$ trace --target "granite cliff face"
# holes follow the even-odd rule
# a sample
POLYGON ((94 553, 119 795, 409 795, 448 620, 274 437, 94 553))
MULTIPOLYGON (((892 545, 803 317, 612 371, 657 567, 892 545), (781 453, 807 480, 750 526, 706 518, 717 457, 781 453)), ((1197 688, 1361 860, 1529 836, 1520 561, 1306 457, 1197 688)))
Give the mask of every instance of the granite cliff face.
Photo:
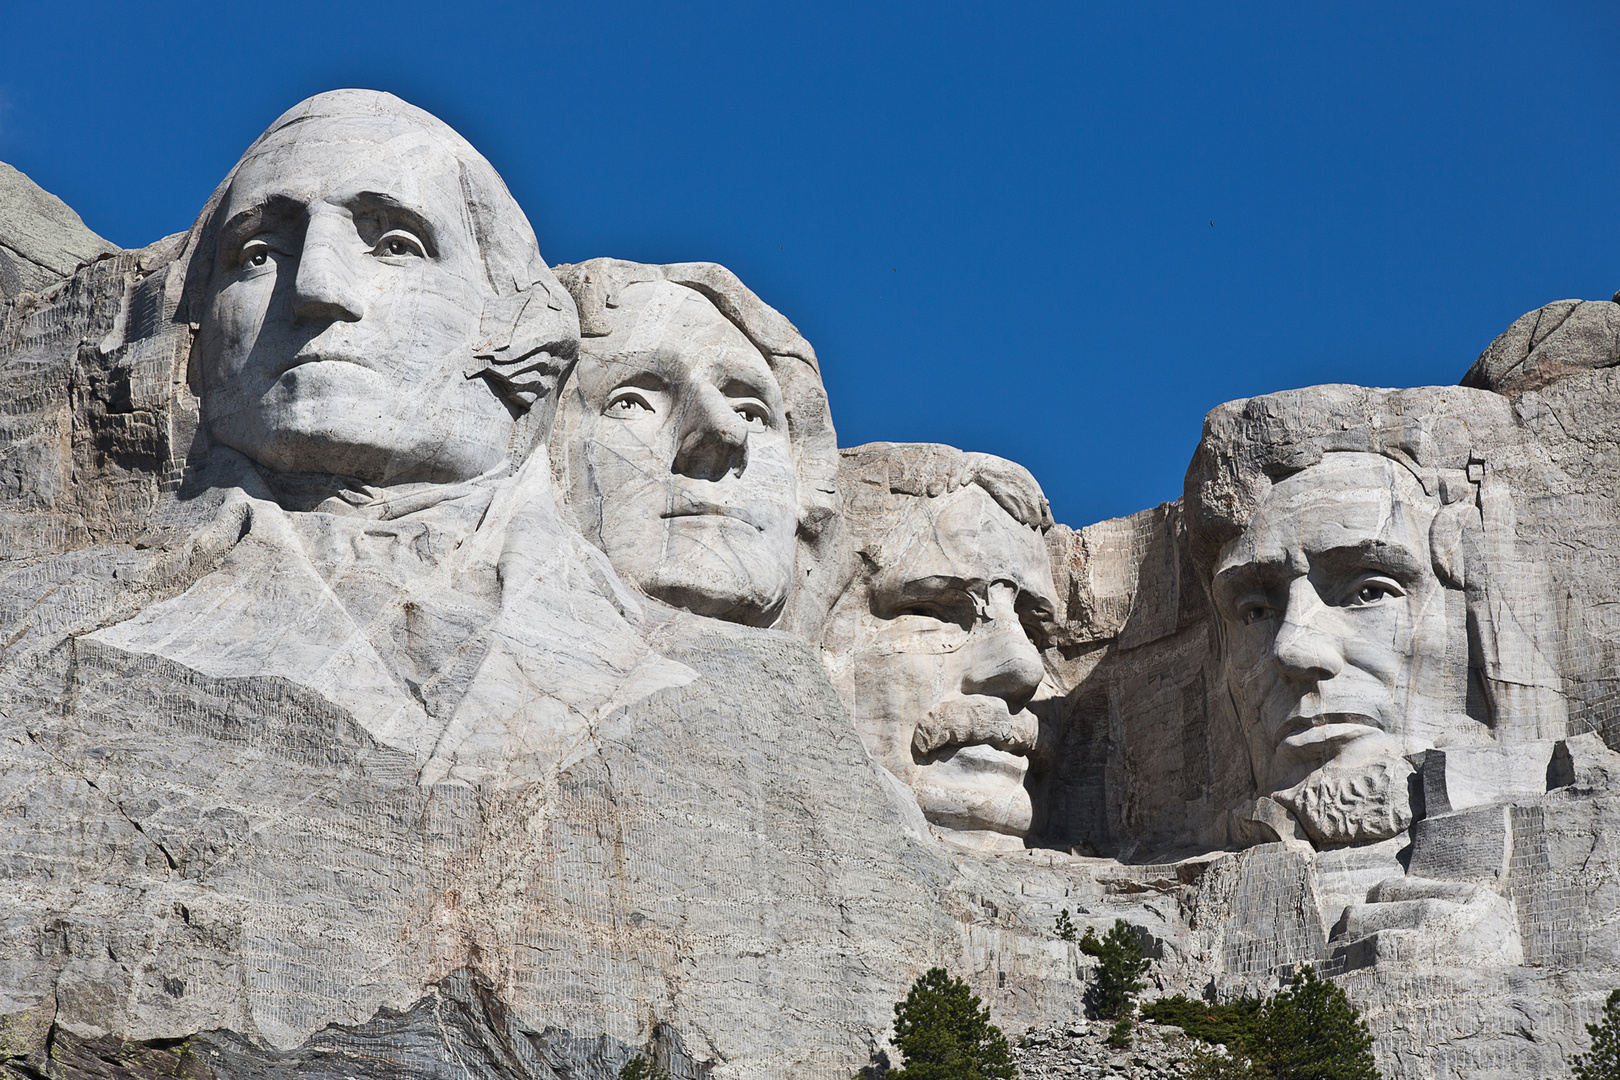
POLYGON ((846 1077, 886 1043, 894 999, 935 964, 966 975, 1009 1031, 1078 1017, 1091 961, 1050 930, 1060 908, 1099 928, 1127 918, 1148 940, 1157 991, 1217 996, 1267 990, 1307 963, 1337 978, 1368 1016, 1386 1075, 1417 1078, 1559 1076, 1620 971, 1620 505, 1620 303, 1561 301, 1517 321, 1453 387, 1392 390, 1330 385, 1216 407, 1177 502, 1076 530, 1054 523, 1035 477, 1011 461, 924 443, 838 448, 817 354, 791 323, 720 266, 599 260, 553 268, 499 176, 458 134, 388 94, 339 90, 296 105, 247 151, 190 229, 133 252, 110 249, 37 188, 3 198, 0 251, 26 255, 28 278, 0 292, 0 513, 9 543, 0 571, 0 1017, 5 1068, 20 1075, 611 1077, 637 1051, 684 1077, 846 1077))

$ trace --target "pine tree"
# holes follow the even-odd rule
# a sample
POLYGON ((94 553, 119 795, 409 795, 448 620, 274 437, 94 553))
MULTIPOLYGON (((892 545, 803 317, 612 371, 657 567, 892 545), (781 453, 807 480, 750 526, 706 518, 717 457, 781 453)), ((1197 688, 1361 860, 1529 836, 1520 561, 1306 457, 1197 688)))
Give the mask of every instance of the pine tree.
POLYGON ((1574 1056, 1572 1061, 1573 1077, 1577 1080, 1620 1080, 1620 989, 1616 989, 1608 996, 1601 1024, 1587 1024, 1586 1028, 1593 1041, 1587 1053, 1574 1056))
POLYGON ((1127 1016, 1134 1010, 1134 998, 1145 986, 1141 979, 1151 964, 1144 956, 1140 940, 1128 922, 1116 919, 1115 925, 1099 941, 1093 929, 1088 927, 1079 947, 1083 953, 1097 957, 1099 961, 1091 994, 1093 1006, 1099 1018, 1114 1020, 1127 1016))
POLYGON ((1015 1080, 1007 1041, 1000 1029, 991 1024, 989 1010, 980 1008, 980 1000, 960 978, 950 978, 943 968, 932 968, 914 983, 905 1000, 895 1004, 895 1046, 900 1050, 904 1067, 888 1074, 889 1080, 1015 1080))
POLYGON ((1278 1080, 1381 1080, 1371 1052, 1372 1038, 1357 1009, 1349 1001, 1343 990, 1330 980, 1320 979, 1309 965, 1291 987, 1267 1000, 1261 1008, 1255 1050, 1278 1080))
POLYGON ((1054 933, 1058 939, 1071 942, 1077 939, 1077 930, 1070 916, 1069 910, 1064 908, 1055 920, 1054 933))
POLYGON ((668 1072, 654 1066, 642 1054, 637 1054, 626 1063, 620 1070, 618 1074, 618 1080, 669 1080, 668 1072))

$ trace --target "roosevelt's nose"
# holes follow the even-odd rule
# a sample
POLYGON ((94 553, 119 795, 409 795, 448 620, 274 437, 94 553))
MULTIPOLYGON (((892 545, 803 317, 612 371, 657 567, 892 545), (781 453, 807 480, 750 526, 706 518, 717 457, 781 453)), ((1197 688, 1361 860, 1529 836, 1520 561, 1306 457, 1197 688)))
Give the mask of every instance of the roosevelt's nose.
POLYGON ((675 472, 698 479, 717 481, 732 473, 740 474, 746 469, 749 428, 745 420, 735 412, 729 401, 713 385, 703 385, 696 393, 688 397, 684 405, 673 468, 675 472))
POLYGON ((364 313, 355 260, 366 256, 357 250, 354 227, 345 216, 333 213, 316 213, 311 215, 306 232, 294 284, 293 318, 295 323, 326 323, 338 321, 358 322, 364 313))
POLYGON ((1015 607, 1017 591, 1010 585, 992 586, 985 613, 967 646, 961 687, 962 693, 1001 697, 1011 712, 1018 712, 1026 706, 1044 677, 1044 667, 1039 652, 1025 630, 1015 607))
POLYGON ((1332 624, 1337 615, 1323 603, 1308 578, 1301 576, 1290 583, 1287 601, 1272 649, 1275 662, 1286 677, 1308 681, 1322 681, 1333 677, 1343 669, 1344 661, 1341 638, 1332 624))

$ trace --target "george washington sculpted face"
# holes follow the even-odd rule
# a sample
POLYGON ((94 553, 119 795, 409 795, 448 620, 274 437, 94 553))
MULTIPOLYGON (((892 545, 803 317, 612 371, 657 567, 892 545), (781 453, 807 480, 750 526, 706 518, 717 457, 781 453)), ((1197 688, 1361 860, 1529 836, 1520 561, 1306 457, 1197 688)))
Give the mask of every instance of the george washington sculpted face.
POLYGON ((197 347, 204 415, 213 438, 274 471, 338 473, 376 484, 471 479, 504 460, 515 414, 484 380, 465 375, 490 289, 467 208, 462 163, 450 140, 402 115, 371 113, 360 116, 314 116, 286 126, 264 139, 240 166, 217 212, 217 242, 203 303, 197 347))

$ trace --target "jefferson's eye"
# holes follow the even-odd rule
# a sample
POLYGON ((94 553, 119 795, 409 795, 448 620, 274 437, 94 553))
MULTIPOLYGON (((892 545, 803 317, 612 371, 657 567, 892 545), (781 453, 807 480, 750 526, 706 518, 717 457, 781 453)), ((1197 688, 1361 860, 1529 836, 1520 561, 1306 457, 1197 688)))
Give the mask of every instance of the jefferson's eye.
POLYGON ((654 412, 653 406, 640 394, 632 391, 619 391, 609 402, 604 411, 605 415, 627 418, 631 418, 654 412))
POLYGON ((770 422, 770 412, 763 406, 754 402, 742 402, 734 406, 734 412, 743 417, 750 427, 761 428, 767 427, 770 422))
POLYGON ((398 257, 425 257, 425 248, 417 237, 404 230, 392 230, 381 237, 373 249, 375 255, 398 257))
POLYGON ((253 268, 265 266, 270 261, 270 250, 268 244, 261 240, 251 240, 244 244, 239 256, 240 265, 244 268, 253 268))

